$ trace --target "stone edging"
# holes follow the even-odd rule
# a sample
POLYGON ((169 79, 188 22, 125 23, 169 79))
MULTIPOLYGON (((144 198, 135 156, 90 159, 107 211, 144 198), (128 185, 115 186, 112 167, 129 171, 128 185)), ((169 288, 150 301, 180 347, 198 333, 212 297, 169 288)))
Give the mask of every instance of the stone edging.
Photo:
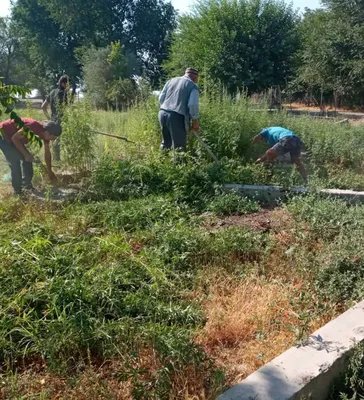
POLYGON ((364 341, 364 301, 358 304, 310 336, 306 342, 287 351, 220 396, 218 400, 299 400, 303 399, 318 400, 325 400, 329 394, 333 381, 344 372, 350 355, 355 345, 364 341))

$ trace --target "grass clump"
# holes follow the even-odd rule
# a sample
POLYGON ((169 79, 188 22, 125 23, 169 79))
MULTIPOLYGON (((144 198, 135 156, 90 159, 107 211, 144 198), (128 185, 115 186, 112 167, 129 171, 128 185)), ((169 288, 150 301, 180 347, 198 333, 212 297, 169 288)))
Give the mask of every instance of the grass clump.
POLYGON ((257 212, 260 210, 260 206, 255 202, 247 198, 235 193, 231 193, 229 194, 223 194, 213 199, 210 203, 207 208, 208 210, 214 212, 217 216, 237 215, 241 215, 247 213, 257 212))

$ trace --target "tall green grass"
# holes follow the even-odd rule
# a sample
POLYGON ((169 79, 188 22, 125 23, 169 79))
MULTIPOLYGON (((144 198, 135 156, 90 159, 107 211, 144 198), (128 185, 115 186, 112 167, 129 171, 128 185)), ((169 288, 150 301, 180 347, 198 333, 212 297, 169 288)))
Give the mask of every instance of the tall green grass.
MULTIPOLYGON (((201 102, 201 135, 227 169, 229 182, 242 183, 297 185, 303 182, 295 170, 277 166, 265 169, 253 166, 252 162, 268 148, 265 144, 253 145, 250 140, 266 126, 283 126, 292 130, 302 138, 308 158, 307 164, 309 172, 311 185, 324 187, 364 189, 364 181, 361 174, 363 166, 364 150, 363 128, 346 125, 336 125, 333 121, 321 120, 308 117, 293 117, 284 112, 276 113, 256 109, 247 98, 241 97, 235 101, 227 97, 211 98, 204 96, 201 102)), ((138 143, 133 145, 110 138, 97 138, 99 144, 100 154, 107 154, 120 158, 129 156, 136 160, 153 160, 159 162, 160 129, 157 121, 158 107, 156 99, 150 99, 147 103, 141 104, 125 114, 95 111, 90 122, 98 129, 125 136, 138 143)), ((207 164, 212 161, 207 153, 190 133, 188 150, 190 156, 207 164)))

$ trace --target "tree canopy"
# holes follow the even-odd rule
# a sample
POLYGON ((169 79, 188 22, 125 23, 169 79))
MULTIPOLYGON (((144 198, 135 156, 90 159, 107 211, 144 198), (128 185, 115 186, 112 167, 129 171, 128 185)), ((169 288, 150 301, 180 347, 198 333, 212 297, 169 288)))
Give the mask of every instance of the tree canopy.
POLYGON ((48 87, 53 84, 59 75, 66 73, 70 76, 75 86, 81 77, 81 65, 76 57, 77 49, 87 46, 103 47, 108 45, 112 42, 121 42, 129 53, 134 53, 141 63, 143 68, 143 73, 154 82, 158 81, 162 73, 160 65, 166 57, 171 38, 176 22, 176 15, 172 5, 161 0, 140 0, 134 1, 124 0, 18 0, 12 8, 12 21, 16 26, 18 39, 29 63, 33 83, 38 82, 38 86, 48 87))
POLYGON ((299 39, 297 27, 298 17, 290 6, 281 1, 239 0, 206 0, 198 3, 193 14, 181 18, 179 28, 175 35, 170 58, 165 67, 172 73, 179 71, 186 65, 192 65, 200 69, 204 76, 222 84, 231 92, 244 87, 248 88, 250 92, 259 91, 270 86, 284 84, 292 75, 292 59, 299 46, 299 39))
POLYGON ((304 87, 316 88, 326 93, 331 93, 335 98, 339 98, 347 104, 363 104, 364 98, 364 16, 364 3, 360 1, 323 0, 328 9, 308 11, 305 15, 300 27, 300 31, 302 39, 302 46, 300 52, 300 65, 297 71, 297 82, 304 87))
POLYGON ((222 87, 233 95, 242 89, 251 93, 260 92, 275 86, 286 87, 298 93, 307 92, 350 105, 364 105, 364 0, 322 0, 322 9, 304 11, 304 15, 300 14, 286 0, 199 0, 192 12, 178 17, 169 0, 17 0, 12 7, 11 19, 0 19, 0 75, 7 84, 25 84, 45 91, 51 88, 62 73, 70 76, 74 88, 85 81, 90 94, 95 86, 100 97, 94 104, 124 104, 137 88, 132 78, 135 74, 145 78, 157 89, 168 76, 180 75, 188 65, 200 69, 202 88, 208 83, 222 87), (112 54, 117 54, 114 66, 109 61, 112 54), (105 82, 101 92, 100 82, 105 82))

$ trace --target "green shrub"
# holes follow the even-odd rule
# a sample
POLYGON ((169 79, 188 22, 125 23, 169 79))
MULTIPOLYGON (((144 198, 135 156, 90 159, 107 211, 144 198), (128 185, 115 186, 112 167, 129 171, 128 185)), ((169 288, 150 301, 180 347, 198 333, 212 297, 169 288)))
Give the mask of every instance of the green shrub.
POLYGON ((364 261, 361 259, 357 260, 348 258, 336 259, 332 264, 319 271, 316 280, 316 285, 319 292, 329 299, 339 303, 344 303, 349 300, 361 300, 364 295, 364 261))
POLYGON ((95 136, 90 131, 89 120, 90 122, 90 110, 86 102, 80 102, 71 105, 65 109, 62 121, 62 125, 63 131, 61 140, 64 160, 67 165, 79 171, 85 171, 90 170, 95 161, 95 136))

